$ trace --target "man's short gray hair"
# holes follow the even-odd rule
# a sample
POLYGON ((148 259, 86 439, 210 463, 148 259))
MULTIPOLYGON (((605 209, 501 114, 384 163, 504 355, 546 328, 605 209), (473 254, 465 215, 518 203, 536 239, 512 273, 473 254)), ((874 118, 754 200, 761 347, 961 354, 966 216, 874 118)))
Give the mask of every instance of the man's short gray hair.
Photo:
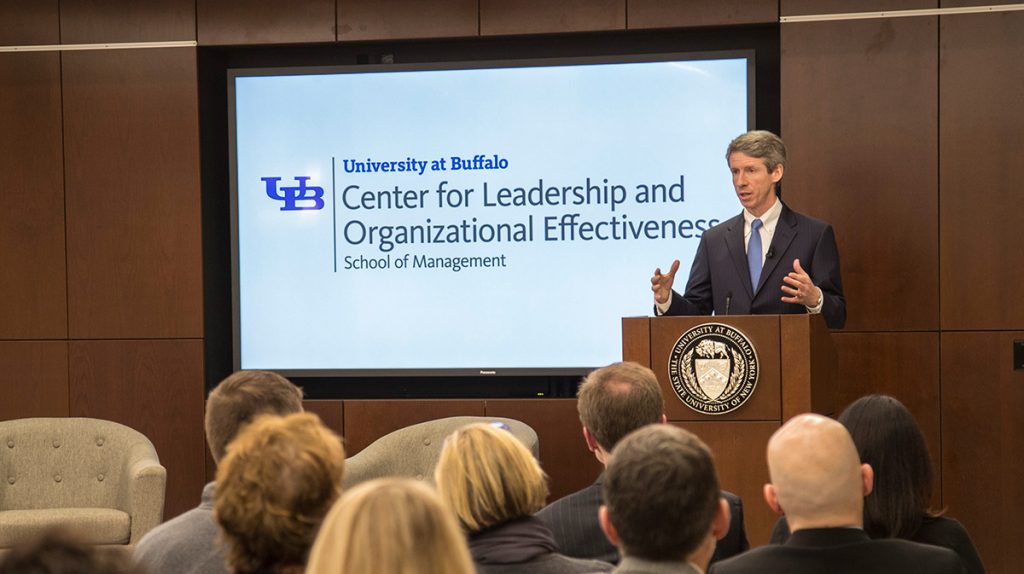
POLYGON ((778 136, 771 132, 763 130, 754 130, 742 134, 731 141, 727 149, 726 156, 727 161, 732 154, 738 152, 754 158, 762 159, 769 173, 773 172, 776 166, 786 164, 786 149, 784 143, 778 136))

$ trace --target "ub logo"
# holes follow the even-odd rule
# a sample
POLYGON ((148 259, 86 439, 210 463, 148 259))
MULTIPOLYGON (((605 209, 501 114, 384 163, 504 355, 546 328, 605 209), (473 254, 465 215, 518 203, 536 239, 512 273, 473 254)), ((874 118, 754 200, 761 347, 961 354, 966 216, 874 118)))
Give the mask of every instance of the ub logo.
POLYGON ((279 177, 264 177, 260 180, 266 183, 266 195, 272 199, 284 202, 284 205, 279 210, 284 211, 309 210, 321 210, 326 205, 323 199, 324 191, 322 187, 306 185, 311 178, 307 176, 298 176, 294 178, 297 184, 293 186, 284 186, 278 187, 278 182, 283 178, 279 177))

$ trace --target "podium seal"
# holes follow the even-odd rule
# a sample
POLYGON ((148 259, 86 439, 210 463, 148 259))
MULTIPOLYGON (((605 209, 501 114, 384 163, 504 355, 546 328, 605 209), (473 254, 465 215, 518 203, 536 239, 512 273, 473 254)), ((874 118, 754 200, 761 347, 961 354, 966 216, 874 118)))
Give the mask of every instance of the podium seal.
POLYGON ((680 400, 692 410, 709 415, 722 415, 740 408, 753 395, 759 376, 759 364, 756 351, 749 338, 742 332, 731 326, 718 323, 705 323, 696 326, 683 333, 672 348, 668 363, 669 381, 680 400))

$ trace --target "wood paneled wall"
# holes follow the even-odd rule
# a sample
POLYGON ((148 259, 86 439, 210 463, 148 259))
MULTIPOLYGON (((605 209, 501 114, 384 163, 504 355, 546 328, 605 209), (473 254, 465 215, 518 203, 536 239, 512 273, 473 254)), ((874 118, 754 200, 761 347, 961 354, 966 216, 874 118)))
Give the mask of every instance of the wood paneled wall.
MULTIPOLYGON (((1018 444, 1024 435, 1024 374, 1010 370, 1009 344, 1024 337, 1024 309, 1015 290, 1024 280, 1024 251, 1016 247, 1024 219, 1013 175, 1024 154, 1023 12, 808 23, 781 23, 781 132, 791 148, 784 197, 794 208, 834 223, 843 259, 849 307, 848 328, 834 335, 840 359, 840 407, 867 391, 893 393, 912 409, 924 430, 942 478, 939 502, 971 529, 991 573, 1010 572, 1022 559, 1024 493, 1015 478, 1024 475, 1018 444)), ((136 426, 153 439, 170 474, 166 514, 171 517, 194 505, 210 470, 202 438, 203 314, 199 173, 199 130, 195 48, 0 54, 0 196, 5 202, 0 217, 0 418, 82 415, 110 418, 136 426)), ((244 3, 223 0, 0 0, 0 45, 185 40, 208 46, 549 34, 775 23, 779 16, 1007 3, 972 0, 451 0, 262 0, 244 3)), ((395 425, 447 414, 482 413, 523 419, 539 430, 542 456, 556 496, 587 484, 599 470, 579 441, 573 401, 486 401, 417 402, 325 401, 308 405, 346 436, 352 453, 395 425)), ((761 504, 756 493, 744 493, 748 506, 761 504)), ((738 470, 723 460, 725 481, 738 470)))
POLYGON ((64 202, 60 74, 60 56, 55 53, 0 54, 0 116, 4 130, 0 142, 0 188, 5 209, 0 209, 0 273, 3 295, 0 299, 0 339, 61 339, 67 337, 67 311, 64 202))
POLYGON ((835 228, 841 255, 844 287, 848 302, 847 331, 935 330, 938 326, 938 285, 937 104, 937 51, 938 22, 936 18, 895 18, 783 25, 781 34, 782 130, 790 154, 783 183, 784 199, 797 210, 830 221, 835 228), (893 294, 912 294, 912 302, 893 294))
POLYGON ((194 49, 151 49, 73 52, 62 54, 68 286, 68 328, 72 339, 121 338, 202 338, 202 280, 196 66, 194 49))
POLYGON ((1024 283, 1024 250, 1020 249, 1020 230, 1024 224, 1024 208, 1004 174, 1024 158, 1024 67, 1020 66, 1024 48, 1024 12, 940 18, 939 157, 941 328, 941 394, 943 503, 969 527, 990 572, 1014 572, 1024 560, 1024 550, 1018 542, 1024 534, 1024 526, 1018 518, 1024 507, 1024 460, 1020 455, 1024 433, 1024 371, 1012 371, 1012 341, 1024 339, 1024 310, 1018 288, 1024 283))
MULTIPOLYGON (((1014 572, 1024 556, 1016 541, 1024 534, 1018 515, 1024 508, 1023 491, 1011 477, 1024 474, 1022 459, 1009 453, 1023 437, 1024 372, 1012 370, 1011 346, 1024 326, 1024 308, 1015 292, 1024 279, 1024 252, 1017 247, 1024 211, 1016 207, 1016 193, 1000 177, 1024 156, 1024 75, 1019 60, 1024 50, 1024 12, 782 24, 782 134, 791 150, 784 197, 795 207, 833 222, 839 240, 850 312, 846 332, 834 334, 840 358, 840 403, 844 405, 867 392, 894 394, 913 411, 926 436, 941 486, 933 501, 968 526, 989 572, 1014 572)), ((780 0, 782 16, 858 11, 939 8, 937 1, 780 0)), ((943 1, 941 7, 1006 3, 943 1)))
POLYGON ((1016 186, 1004 176, 1024 158, 1024 68, 1021 61, 1024 50, 1024 12, 942 17, 940 34, 941 78, 939 86, 940 116, 940 234, 941 324, 944 330, 1020 329, 1024 324, 1024 311, 1019 290, 1024 283, 1024 255, 1019 248, 1024 221, 1024 210, 1016 186))

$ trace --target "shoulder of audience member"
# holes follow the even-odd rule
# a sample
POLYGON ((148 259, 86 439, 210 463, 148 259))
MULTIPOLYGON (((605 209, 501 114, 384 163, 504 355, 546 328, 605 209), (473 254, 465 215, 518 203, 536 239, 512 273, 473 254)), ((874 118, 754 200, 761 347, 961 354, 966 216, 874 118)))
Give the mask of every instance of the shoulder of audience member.
POLYGON ((968 574, 985 574, 984 566, 973 542, 965 527, 956 519, 948 517, 927 517, 924 521, 913 541, 939 546, 951 549, 959 556, 968 574))
POLYGON ((945 573, 962 574, 966 571, 960 558, 951 548, 899 539, 879 539, 872 542, 878 545, 888 545, 899 546, 901 551, 906 555, 911 556, 916 564, 928 565, 928 573, 939 574, 945 573))
POLYGON ((592 496, 592 489, 596 489, 598 494, 595 499, 600 506, 600 485, 591 485, 583 489, 567 495, 547 505, 537 512, 536 516, 542 519, 555 517, 572 506, 589 500, 592 496))

